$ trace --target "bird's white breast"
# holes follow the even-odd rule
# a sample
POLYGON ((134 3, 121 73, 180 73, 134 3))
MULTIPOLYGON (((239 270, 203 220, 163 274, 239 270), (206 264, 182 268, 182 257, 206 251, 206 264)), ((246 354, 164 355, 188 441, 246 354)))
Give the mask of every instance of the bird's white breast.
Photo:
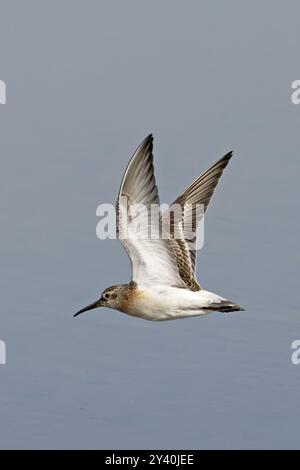
POLYGON ((213 293, 203 290, 197 291, 193 291, 186 289, 154 284, 153 286, 145 286, 139 285, 138 288, 140 294, 136 297, 130 308, 129 314, 151 320, 169 320, 183 317, 203 315, 209 313, 204 308, 209 306, 213 303, 220 302, 223 298, 213 293))

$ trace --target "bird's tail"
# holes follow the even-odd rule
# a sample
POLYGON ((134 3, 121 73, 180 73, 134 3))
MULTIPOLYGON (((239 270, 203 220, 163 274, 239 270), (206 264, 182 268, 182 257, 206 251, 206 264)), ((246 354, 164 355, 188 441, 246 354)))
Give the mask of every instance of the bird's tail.
POLYGON ((242 311, 246 310, 239 305, 233 302, 227 300, 223 300, 220 302, 216 302, 209 305, 209 307, 207 307, 204 309, 213 311, 226 312, 242 311))

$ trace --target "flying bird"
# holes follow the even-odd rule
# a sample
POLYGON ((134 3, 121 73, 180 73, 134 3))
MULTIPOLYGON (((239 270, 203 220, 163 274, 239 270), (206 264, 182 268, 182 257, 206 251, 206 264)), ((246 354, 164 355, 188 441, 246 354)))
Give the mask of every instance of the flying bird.
POLYGON ((141 319, 156 321, 168 320, 205 315, 211 312, 231 312, 245 310, 239 305, 216 294, 203 289, 196 278, 196 250, 184 228, 185 220, 191 220, 193 228, 197 227, 208 206, 218 182, 223 172, 232 156, 232 152, 228 153, 192 183, 187 189, 170 207, 182 208, 180 217, 171 214, 171 208, 151 220, 151 233, 157 236, 149 236, 149 219, 144 212, 138 217, 139 224, 133 223, 130 210, 136 205, 142 205, 147 209, 154 207, 159 208, 159 197, 154 174, 153 157, 153 138, 150 133, 142 142, 133 155, 123 176, 116 206, 117 220, 117 234, 131 261, 132 273, 131 281, 127 284, 114 285, 105 289, 98 300, 80 310, 74 316, 99 307, 108 307, 141 319), (203 208, 202 216, 193 210, 196 204, 201 204, 203 208), (162 233, 169 222, 169 230, 165 237, 157 235, 162 233), (136 232, 137 224, 139 228, 139 237, 136 232))

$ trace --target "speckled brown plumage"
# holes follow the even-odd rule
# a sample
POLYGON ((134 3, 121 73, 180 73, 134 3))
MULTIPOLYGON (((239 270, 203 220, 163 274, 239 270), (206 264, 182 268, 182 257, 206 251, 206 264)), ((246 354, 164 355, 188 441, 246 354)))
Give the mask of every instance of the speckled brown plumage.
POLYGON ((188 248, 195 240, 189 240, 185 238, 183 223, 184 219, 192 221, 191 222, 194 233, 201 219, 201 215, 194 210, 196 204, 203 204, 204 213, 205 212, 220 178, 232 155, 232 151, 217 162, 208 170, 192 183, 186 191, 174 201, 170 208, 171 211, 173 205, 180 205, 182 217, 180 221, 181 227, 175 227, 176 220, 170 216, 170 211, 167 211, 162 218, 162 223, 170 223, 170 244, 175 256, 180 275, 186 286, 193 291, 201 290, 201 287, 195 276, 196 251, 188 248), (176 238, 173 237, 176 232, 176 238))

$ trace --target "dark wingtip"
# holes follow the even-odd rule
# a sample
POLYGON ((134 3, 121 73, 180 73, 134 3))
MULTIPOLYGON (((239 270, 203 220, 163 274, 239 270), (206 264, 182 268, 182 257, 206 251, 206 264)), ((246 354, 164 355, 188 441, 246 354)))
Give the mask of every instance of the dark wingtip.
POLYGON ((149 135, 145 137, 143 141, 141 143, 139 148, 143 150, 151 155, 152 155, 153 151, 153 136, 151 132, 149 135))
POLYGON ((214 164, 212 168, 215 168, 217 166, 222 166, 224 170, 232 156, 233 156, 233 151, 230 151, 221 158, 214 164))
POLYGON ((150 144, 152 146, 154 138, 152 133, 151 133, 147 135, 144 140, 144 144, 147 144, 145 145, 150 144))
POLYGON ((232 157, 233 155, 233 151, 231 151, 229 152, 225 155, 222 157, 220 161, 225 160, 229 161, 232 157))
POLYGON ((146 138, 145 136, 142 142, 146 142, 154 140, 153 139, 153 135, 152 133, 148 133, 150 134, 146 135, 146 138))

